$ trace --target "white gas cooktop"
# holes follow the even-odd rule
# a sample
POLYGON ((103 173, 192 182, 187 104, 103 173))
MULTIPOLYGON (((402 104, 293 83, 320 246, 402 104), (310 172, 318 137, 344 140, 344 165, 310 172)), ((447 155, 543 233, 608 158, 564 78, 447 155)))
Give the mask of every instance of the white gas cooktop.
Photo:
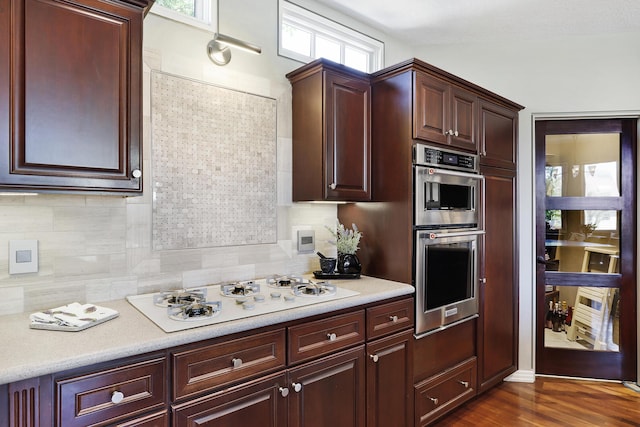
POLYGON ((206 295, 205 300, 220 309, 211 316, 199 318, 181 318, 175 315, 175 310, 157 305, 158 293, 128 296, 127 301, 166 332, 174 332, 203 326, 207 326, 290 309, 326 302, 358 295, 358 292, 342 288, 335 287, 331 291, 321 295, 309 295, 302 293, 295 294, 291 287, 273 287, 264 280, 251 281, 260 286, 259 292, 254 292, 250 295, 238 295, 228 296, 228 292, 220 292, 226 285, 211 285, 195 289, 181 290, 176 292, 204 291, 206 295), (168 310, 172 310, 171 314, 168 310))

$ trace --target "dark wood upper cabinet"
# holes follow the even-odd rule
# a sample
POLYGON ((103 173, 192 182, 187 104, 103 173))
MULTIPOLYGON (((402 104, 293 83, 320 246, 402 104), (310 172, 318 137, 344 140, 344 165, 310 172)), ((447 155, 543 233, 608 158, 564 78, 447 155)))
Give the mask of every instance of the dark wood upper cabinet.
POLYGON ((479 105, 479 113, 480 163, 484 165, 515 170, 516 166, 517 145, 513 142, 517 141, 518 117, 518 111, 512 108, 508 108, 480 98, 479 105))
POLYGON ((371 93, 368 75, 323 59, 319 59, 286 75, 292 84, 293 136, 293 201, 318 201, 323 200, 346 201, 366 201, 371 199, 370 179, 371 138, 370 125, 371 93))
POLYGON ((0 0, 0 187, 11 189, 65 192, 71 191, 133 193, 142 191, 141 166, 141 86, 142 62, 142 19, 149 2, 105 2, 97 0, 73 0, 64 2, 51 0, 0 0))
POLYGON ((476 134, 477 96, 471 92, 422 72, 415 72, 414 109, 413 123, 414 127, 414 138, 421 139, 462 149, 473 151, 477 150, 476 134))

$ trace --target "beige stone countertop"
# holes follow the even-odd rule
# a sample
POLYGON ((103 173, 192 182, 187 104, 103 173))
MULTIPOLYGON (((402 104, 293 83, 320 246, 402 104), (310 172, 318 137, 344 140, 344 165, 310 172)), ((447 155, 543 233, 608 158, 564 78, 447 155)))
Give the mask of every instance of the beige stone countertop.
POLYGON ((414 294, 414 287, 406 284, 363 276, 358 280, 331 280, 336 286, 360 292, 355 296, 286 310, 167 334, 125 300, 110 301, 98 304, 118 311, 119 317, 78 332, 30 329, 29 313, 0 316, 0 332, 3 343, 0 347, 0 384, 3 384, 102 362, 164 349, 171 347, 317 315, 401 296, 414 294))

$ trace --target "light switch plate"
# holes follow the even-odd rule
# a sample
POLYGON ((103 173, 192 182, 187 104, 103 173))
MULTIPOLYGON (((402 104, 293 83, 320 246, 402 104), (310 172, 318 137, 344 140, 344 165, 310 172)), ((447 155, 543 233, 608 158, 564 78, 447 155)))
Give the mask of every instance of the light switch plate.
POLYGON ((315 232, 312 230, 298 230, 297 235, 297 244, 298 252, 311 252, 315 250, 315 232))
POLYGON ((9 274, 20 274, 38 272, 38 240, 9 240, 9 274))

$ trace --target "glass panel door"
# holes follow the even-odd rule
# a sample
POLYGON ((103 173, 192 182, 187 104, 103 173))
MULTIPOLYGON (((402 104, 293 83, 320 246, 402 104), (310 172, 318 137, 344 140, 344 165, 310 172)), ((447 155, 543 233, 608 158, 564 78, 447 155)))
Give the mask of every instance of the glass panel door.
POLYGON ((631 121, 619 120, 576 120, 572 121, 541 121, 536 123, 537 285, 537 324, 536 373, 611 379, 634 379, 635 367, 630 361, 635 358, 635 251, 635 156, 631 155, 635 148, 635 138, 631 121))

